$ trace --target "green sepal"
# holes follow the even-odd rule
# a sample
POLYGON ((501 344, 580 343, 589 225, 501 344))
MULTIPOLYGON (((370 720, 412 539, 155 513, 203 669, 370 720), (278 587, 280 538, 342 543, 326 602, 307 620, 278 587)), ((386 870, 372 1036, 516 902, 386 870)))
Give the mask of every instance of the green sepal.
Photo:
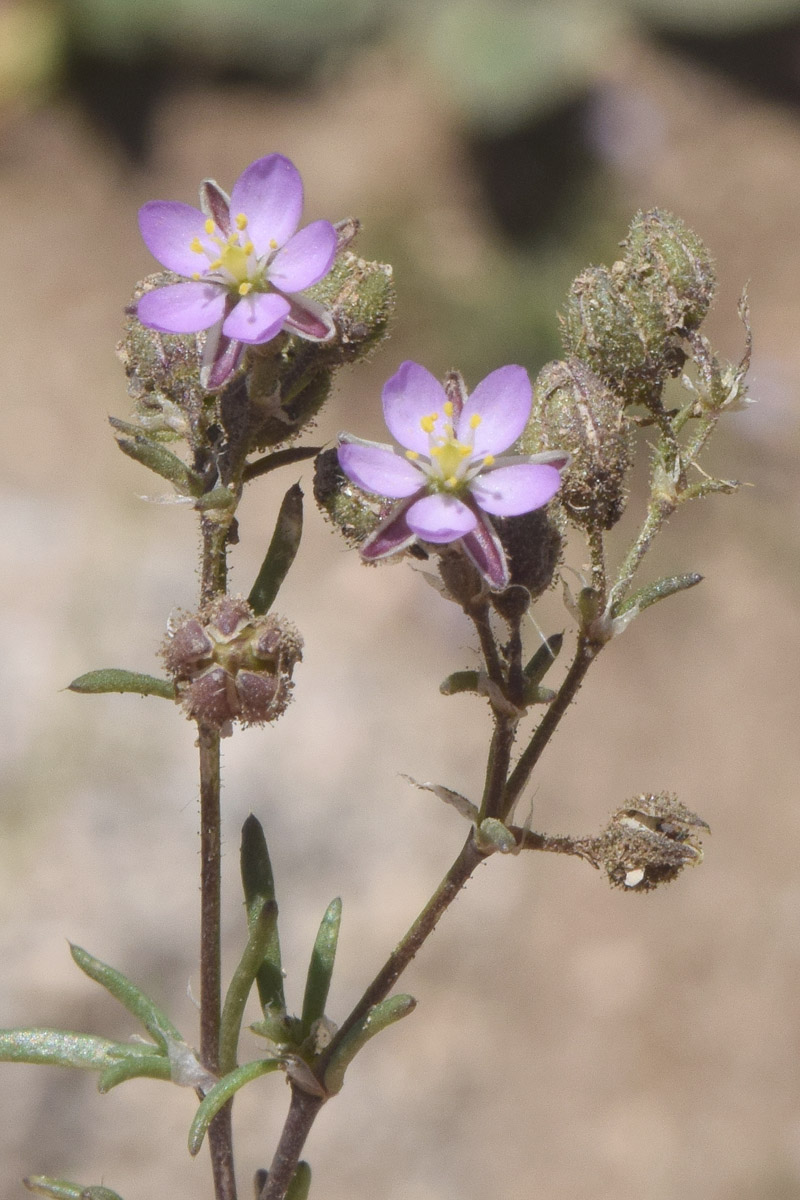
POLYGON ((541 682, 547 672, 554 663, 562 648, 564 635, 560 633, 551 636, 542 644, 526 665, 523 672, 528 686, 526 691, 536 688, 541 682))
POLYGON ((233 1096, 244 1085, 261 1076, 279 1069, 283 1063, 277 1059, 264 1059, 251 1062, 237 1068, 226 1075, 207 1094, 199 1106, 191 1125, 188 1142, 190 1155, 196 1155, 200 1149, 207 1130, 210 1123, 219 1111, 233 1096))
POLYGON ((144 1077, 172 1081, 172 1065, 169 1058, 161 1054, 154 1053, 143 1056, 133 1055, 125 1057, 107 1067, 98 1080, 98 1092, 105 1094, 121 1083, 134 1078, 144 1077))
POLYGON ((312 952, 305 988, 301 1020, 303 1036, 308 1036, 314 1023, 324 1016, 332 974, 334 968, 342 911, 342 900, 337 897, 329 905, 321 921, 312 952))
POLYGON ((126 422, 121 422, 116 418, 110 418, 110 422, 117 433, 117 444, 124 454, 143 465, 172 484, 180 494, 199 498, 203 493, 205 486, 202 477, 190 468, 176 455, 161 443, 154 441, 137 431, 126 422))
POLYGON ((450 674, 440 685, 439 690, 442 695, 452 695, 462 693, 474 693, 479 694, 479 672, 475 670, 462 670, 450 674))
POLYGON ((274 532, 263 563, 248 598, 248 602, 257 615, 263 615, 269 611, 294 560, 301 541, 303 522, 303 493, 299 484, 294 484, 286 493, 281 504, 274 532))
POLYGON ((372 1037, 412 1012, 416 1005, 416 1001, 411 995, 399 994, 388 998, 371 1007, 365 1016, 346 1035, 333 1053, 325 1073, 324 1082, 326 1092, 331 1096, 340 1091, 344 1081, 345 1071, 356 1055, 372 1037))
MULTIPOLYGON (((252 813, 243 824, 240 856, 242 880, 249 928, 257 921, 265 905, 271 902, 277 905, 272 869, 263 828, 252 813)), ((278 1010, 279 1015, 285 1015, 286 1009, 278 928, 276 922, 266 950, 264 960, 256 976, 256 980, 261 1006, 266 1018, 270 1011, 278 1010)))
POLYGON ((63 1066, 91 1070, 103 1070, 117 1057, 120 1046, 108 1039, 92 1035, 59 1030, 34 1028, 0 1030, 0 1061, 63 1066))
POLYGON ((159 696, 171 700, 175 700, 175 689, 172 681, 118 668, 108 668, 88 672, 78 677, 68 685, 68 690, 83 694, 93 694, 114 692, 121 693, 134 693, 145 696, 152 695, 159 696))
POLYGON ((183 1040, 180 1033, 160 1007, 125 976, 79 947, 71 944, 70 949, 73 959, 82 971, 103 987, 142 1023, 164 1054, 169 1054, 170 1045, 183 1040))
POLYGON ((615 618, 632 610, 641 611, 671 595, 695 586, 703 580, 703 576, 697 573, 689 573, 672 577, 665 577, 640 589, 623 602, 612 614, 615 618))
POLYGON ((300 447, 290 447, 264 456, 246 465, 243 472, 242 478, 245 483, 262 476, 282 467, 304 461, 316 457, 323 448, 319 446, 302 446, 300 447))
POLYGON ((309 1163, 302 1159, 298 1164, 288 1188, 286 1194, 285 1200, 307 1200, 310 1190, 312 1175, 311 1169, 309 1163))
POLYGON ((112 1190, 100 1185, 85 1186, 67 1181, 39 1175, 26 1177, 22 1181, 24 1185, 30 1192, 52 1198, 52 1200, 121 1200, 120 1196, 112 1190))
POLYGON ((226 1073, 235 1069, 237 1062, 237 1052, 243 1014, 247 999, 269 947, 274 938, 278 914, 278 908, 274 900, 268 900, 262 905, 261 909, 249 926, 249 938, 241 959, 232 977, 226 995, 222 1011, 220 1027, 220 1072, 226 1073))

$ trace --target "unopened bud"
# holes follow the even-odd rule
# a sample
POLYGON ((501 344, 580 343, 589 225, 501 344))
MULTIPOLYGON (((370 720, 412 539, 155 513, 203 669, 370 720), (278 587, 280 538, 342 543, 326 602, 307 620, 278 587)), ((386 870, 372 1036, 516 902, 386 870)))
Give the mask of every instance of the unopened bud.
POLYGON ((652 296, 660 308, 670 329, 694 330, 701 323, 711 305, 716 284, 713 260, 701 239, 678 218, 666 211, 657 208, 635 215, 623 245, 625 252, 625 263, 630 277, 652 296))
POLYGON ((227 734, 234 719, 245 725, 269 723, 281 716, 290 698, 293 668, 302 656, 302 639, 290 623, 272 613, 258 618, 243 598, 226 596, 213 601, 197 614, 180 618, 172 624, 163 651, 164 664, 175 680, 176 696, 190 718, 227 734))
POLYGON ((520 440, 520 448, 528 454, 545 449, 566 449, 573 458, 562 474, 562 485, 557 497, 571 521, 584 528, 610 529, 623 514, 626 498, 626 483, 632 455, 632 426, 624 414, 623 401, 609 386, 582 362, 573 357, 567 361, 554 361, 542 368, 534 384, 533 403, 529 422, 520 440))

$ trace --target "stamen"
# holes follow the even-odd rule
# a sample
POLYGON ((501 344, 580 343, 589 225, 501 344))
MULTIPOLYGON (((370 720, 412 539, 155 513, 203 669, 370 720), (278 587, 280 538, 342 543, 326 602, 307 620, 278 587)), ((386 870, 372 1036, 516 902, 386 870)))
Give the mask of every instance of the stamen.
POLYGON ((444 412, 447 417, 452 417, 454 410, 453 403, 448 400, 444 403, 443 408, 444 412))
POLYGON ((437 419, 438 421, 439 414, 435 412, 427 416, 421 417, 420 424, 422 430, 428 434, 431 434, 434 430, 437 419))
POLYGON ((251 240, 244 244, 243 250, 246 255, 250 255, 254 253, 254 246, 251 240))
POLYGON ((475 429, 481 424, 482 418, 478 413, 474 413, 470 418, 469 424, 471 429, 475 429))
POLYGON ((211 270, 217 270, 221 268, 223 264, 223 258, 219 258, 211 262, 210 266, 211 270))
POLYGON ((488 467, 492 466, 495 462, 495 458, 493 454, 489 454, 484 457, 483 462, 483 466, 488 467))
POLYGON ((431 458, 439 458, 442 453, 443 447, 439 446, 432 446, 430 450, 430 454, 431 458))
POLYGON ((274 250, 278 248, 278 244, 276 240, 272 238, 269 243, 270 249, 274 250))
POLYGON ((216 226, 214 222, 211 218, 207 218, 204 224, 205 231, 209 236, 215 232, 216 226))
POLYGON ((468 446, 469 445, 460 444, 458 448, 461 456, 463 458, 469 457, 472 453, 472 447, 468 446))
POLYGON ((242 296, 247 295, 252 289, 252 283, 248 282, 244 282, 239 285, 238 289, 238 293, 242 296))
POLYGON ((199 281, 201 277, 199 272, 194 272, 190 278, 194 281, 199 281))
POLYGON ((205 252, 204 248, 198 236, 195 236, 192 240, 190 244, 190 249, 194 252, 200 254, 206 253, 205 252))
POLYGON ((457 485, 458 481, 456 476, 450 476, 445 482, 445 486, 446 486, 452 489, 457 485))
POLYGON ((241 231, 245 229, 248 223, 248 219, 244 213, 240 213, 235 217, 235 222, 237 229, 241 231))
POLYGON ((415 460, 419 458, 419 452, 412 450, 405 450, 405 457, 410 460, 415 460))

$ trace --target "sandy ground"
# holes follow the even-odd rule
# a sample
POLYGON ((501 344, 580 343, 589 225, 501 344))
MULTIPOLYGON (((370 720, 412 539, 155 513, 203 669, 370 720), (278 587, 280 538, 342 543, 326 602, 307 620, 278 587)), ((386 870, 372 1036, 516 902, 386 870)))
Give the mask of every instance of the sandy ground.
MULTIPOLYGON (((492 863, 479 872, 403 983, 420 1001, 415 1016, 370 1046, 318 1123, 308 1147, 320 1198, 402 1200, 786 1200, 800 1191, 798 698, 798 389, 800 128, 781 111, 746 101, 729 87, 634 46, 610 76, 604 103, 651 122, 646 154, 617 153, 615 182, 626 211, 656 202, 675 209, 707 239, 720 261, 721 292, 711 329, 728 355, 738 353, 735 298, 749 278, 757 342, 752 387, 761 404, 736 419, 714 465, 756 487, 686 512, 668 533, 649 571, 702 570, 705 585, 642 617, 601 659, 544 762, 533 801, 536 828, 591 833, 626 796, 669 787, 713 825, 705 865, 648 898, 613 892, 587 865, 540 856, 492 863)), ((132 179, 68 108, 19 117, 6 126, 0 160, 0 211, 4 212, 2 524, 2 846, 0 850, 0 1024, 56 1025, 129 1037, 128 1016, 72 966, 66 938, 119 966, 168 1005, 178 1026, 194 1041, 197 803, 191 726, 156 700, 75 697, 58 689, 86 668, 114 663, 149 670, 170 609, 193 602, 196 539, 190 511, 140 500, 160 489, 115 451, 104 416, 128 410, 115 354, 121 304, 151 264, 134 228, 137 204, 153 196, 190 198, 204 173, 230 181, 252 157, 281 148, 302 167, 312 216, 354 213, 380 221, 396 195, 438 231, 440 260, 456 252, 446 231, 483 233, 444 108, 404 63, 377 60, 333 93, 278 101, 247 93, 185 95, 163 110, 153 172, 132 179)), ((366 571, 311 511, 303 552, 279 602, 307 639, 295 704, 276 728, 233 738, 225 747, 226 965, 233 967, 244 926, 235 871, 239 827, 252 809, 266 825, 282 896, 287 986, 296 1004, 315 926, 332 895, 344 899, 344 926, 330 1013, 341 1017, 438 881, 463 837, 458 817, 403 781, 401 772, 476 794, 489 721, 480 702, 439 696, 439 679, 476 659, 463 618, 408 567, 366 571)), ((20 1196, 19 1177, 36 1171, 107 1184, 127 1199, 210 1195, 205 1154, 190 1162, 184 1147, 194 1097, 142 1080, 99 1098, 90 1076, 10 1065, 0 1071, 0 1197, 20 1196)), ((435 351, 402 312, 395 337, 371 364, 344 378, 319 431, 323 439, 345 424, 376 435, 379 383, 410 353, 438 371, 458 363, 457 342, 435 351)), ((267 1161, 288 1100, 283 1082, 270 1076, 241 1097, 236 1130, 243 1179, 267 1161)), ((247 500, 233 583, 246 591, 265 548, 279 485, 247 500)), ((554 595, 540 606, 544 630, 564 628, 565 613, 554 595)))

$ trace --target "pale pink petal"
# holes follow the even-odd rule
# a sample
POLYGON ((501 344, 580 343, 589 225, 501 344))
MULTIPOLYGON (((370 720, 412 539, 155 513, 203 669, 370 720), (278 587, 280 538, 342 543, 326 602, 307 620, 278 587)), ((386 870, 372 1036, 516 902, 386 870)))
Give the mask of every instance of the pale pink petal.
POLYGON ((466 505, 453 496, 441 493, 427 495, 412 504, 406 516, 409 527, 424 541, 440 544, 448 543, 462 537, 474 529, 477 523, 477 517, 466 505))
POLYGON ((200 281, 166 285, 146 293, 138 300, 137 315, 141 324, 162 332, 191 333, 207 329, 221 320, 224 313, 227 294, 225 289, 217 284, 200 281))
POLYGON ((385 420, 389 431, 402 446, 428 456, 429 452, 429 437, 420 424, 423 417, 430 416, 435 412, 441 415, 447 398, 443 386, 427 369, 412 361, 405 361, 384 386, 382 395, 385 420))
POLYGON ((247 217, 246 236, 253 242, 257 255, 261 257, 285 244, 295 232, 299 224, 303 205, 303 187, 300 175, 290 160, 279 154, 272 154, 257 160, 249 165, 234 184, 231 195, 230 213, 233 224, 241 213, 247 217))
POLYGON ((360 548, 361 557, 366 561, 375 561, 395 555, 408 548, 416 541, 416 535, 409 529, 406 519, 408 501, 404 501, 393 509, 389 515, 364 542, 360 548))
POLYGON ((475 455, 497 454, 508 448, 520 435, 524 429, 530 414, 532 399, 532 387, 527 373, 522 366, 509 365, 494 371, 487 376, 467 399, 458 422, 457 436, 463 441, 468 440, 471 418, 476 414, 481 418, 474 434, 475 455))
POLYGON ((226 319, 223 326, 223 333, 228 337, 249 344, 258 344, 268 341, 280 332, 290 308, 289 302, 277 293, 262 293, 252 292, 240 299, 226 319))
POLYGON ((521 462, 517 464, 484 471, 471 482, 470 490, 476 502, 485 511, 496 516, 516 516, 544 506, 556 493, 562 480, 559 471, 553 466, 521 462))
POLYGON ((191 245, 196 237, 213 254, 215 249, 205 230, 206 217, 200 210, 181 202, 153 201, 143 205, 138 214, 140 230, 144 241, 151 253, 162 265, 179 274, 188 276, 208 270, 209 258, 204 254, 192 250, 191 245))
POLYGON ((214 180, 207 179, 202 181, 199 189, 201 208, 204 214, 213 220, 221 232, 226 238, 231 233, 230 216, 230 198, 214 180))
POLYGON ((506 558, 502 545, 496 532, 488 519, 478 512, 476 518, 476 527, 462 539, 462 547, 494 591, 503 591, 509 585, 509 572, 506 558))
POLYGON ((321 219, 307 226, 292 237, 276 255, 269 267, 267 274, 270 281, 275 287, 284 292, 298 292, 316 283, 328 273, 335 258, 337 243, 336 231, 331 223, 321 219))
POLYGON ((285 322, 285 328, 290 332, 307 340, 323 342, 332 339, 336 332, 335 324, 331 313, 324 305, 303 295, 295 294, 285 296, 291 307, 285 322))
POLYGON ((409 460, 394 452, 392 448, 375 443, 349 440, 339 446, 338 457, 341 468, 352 481, 367 492, 391 498, 405 498, 417 493, 425 484, 425 477, 409 460))

